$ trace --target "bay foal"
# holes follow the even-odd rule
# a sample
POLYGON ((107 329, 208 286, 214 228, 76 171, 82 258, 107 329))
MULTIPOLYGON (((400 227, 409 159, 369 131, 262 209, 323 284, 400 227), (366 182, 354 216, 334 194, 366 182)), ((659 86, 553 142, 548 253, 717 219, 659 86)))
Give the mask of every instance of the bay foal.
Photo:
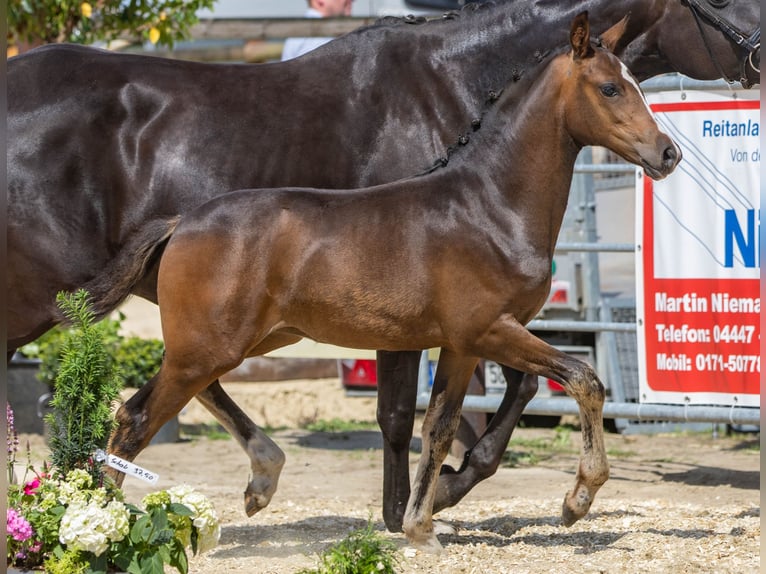
MULTIPOLYGON (((88 288, 98 316, 108 314, 131 293, 156 303, 157 266, 152 259, 139 277, 127 277, 119 272, 140 260, 143 250, 135 248, 155 229, 158 219, 186 213, 216 195, 241 188, 302 187, 361 188, 417 174, 447 157, 462 135, 473 131, 491 105, 491 95, 538 63, 553 37, 564 37, 576 13, 589 9, 592 33, 600 34, 625 14, 632 15, 615 51, 640 80, 673 70, 699 79, 743 77, 743 86, 759 82, 759 50, 748 53, 740 41, 751 47, 760 28, 760 5, 754 0, 731 2, 667 2, 640 0, 528 0, 499 2, 415 25, 390 19, 344 36, 299 59, 275 64, 203 64, 60 44, 44 46, 8 60, 8 188, 6 294, 8 355, 64 319, 55 303, 56 292, 88 288)), ((383 438, 383 516, 389 529, 399 532, 409 492, 409 447, 414 418, 419 351, 378 351, 378 416, 383 438)), ((502 401, 486 432, 456 470, 443 468, 435 508, 455 505, 476 483, 494 474, 516 423, 536 390, 537 378, 502 366, 508 384, 502 401)), ((278 448, 215 382, 197 396, 245 449, 254 476, 261 476, 262 460, 275 461, 282 456, 278 448)), ((258 512, 267 496, 245 496, 247 515, 258 512)), ((260 492, 260 485, 250 485, 247 493, 260 492)))
POLYGON ((544 343, 524 327, 545 301, 551 281, 551 259, 567 201, 576 156, 583 145, 602 145, 640 166, 654 179, 670 174, 681 157, 676 144, 659 129, 632 75, 608 49, 590 44, 587 14, 581 14, 572 22, 569 51, 549 57, 529 77, 505 89, 477 143, 458 152, 448 166, 427 175, 360 190, 281 189, 236 191, 216 198, 166 226, 171 234, 159 266, 158 291, 166 353, 159 373, 120 409, 111 452, 132 460, 157 429, 207 386, 247 357, 266 353, 304 337, 352 348, 404 350, 438 347, 442 348, 423 430, 423 452, 404 517, 404 531, 412 543, 430 550, 441 548, 433 531, 432 512, 439 470, 455 432, 467 383, 480 356, 525 372, 556 379, 579 404, 584 442, 574 487, 565 497, 562 520, 568 525, 585 515, 609 472, 603 442, 602 411, 605 389, 590 366, 544 343))

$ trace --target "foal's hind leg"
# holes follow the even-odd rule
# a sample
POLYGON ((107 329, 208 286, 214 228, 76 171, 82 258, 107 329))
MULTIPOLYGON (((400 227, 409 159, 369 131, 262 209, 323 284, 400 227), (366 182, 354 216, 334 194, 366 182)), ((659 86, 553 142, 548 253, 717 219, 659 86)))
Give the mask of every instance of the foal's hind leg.
POLYGON ((477 362, 477 358, 461 356, 442 348, 433 384, 430 401, 422 427, 423 449, 404 518, 403 527, 409 541, 414 545, 428 551, 437 552, 441 550, 441 546, 435 535, 432 518, 434 498, 441 465, 446 457, 460 421, 462 403, 472 374, 477 362))
POLYGON ((560 351, 533 335, 511 315, 504 315, 493 324, 472 350, 478 354, 527 373, 548 377, 562 384, 566 392, 576 400, 579 407, 583 441, 581 455, 574 488, 566 495, 562 511, 564 525, 569 526, 587 513, 597 492, 609 476, 609 468, 604 446, 602 417, 605 394, 604 387, 591 366, 560 351))
POLYGON ((535 395, 538 387, 537 376, 522 373, 513 369, 502 367, 507 383, 506 391, 497 411, 492 418, 485 432, 471 449, 465 453, 461 467, 457 471, 447 465, 443 466, 439 477, 434 505, 434 513, 456 504, 477 484, 495 473, 502 459, 513 431, 522 415, 524 408, 535 395))
MULTIPOLYGON (((235 365, 228 365, 222 368, 211 369, 199 364, 184 365, 173 360, 166 351, 159 372, 119 408, 116 414, 116 425, 109 442, 109 452, 127 460, 132 461, 149 443, 158 430, 190 401, 193 396, 235 365)), ((121 485, 125 474, 109 468, 107 472, 121 485)))
POLYGON ((197 394, 196 398, 205 406, 237 441, 251 459, 252 476, 244 493, 246 514, 251 516, 268 505, 277 488, 278 480, 286 458, 283 452, 239 407, 222 388, 218 380, 197 394))

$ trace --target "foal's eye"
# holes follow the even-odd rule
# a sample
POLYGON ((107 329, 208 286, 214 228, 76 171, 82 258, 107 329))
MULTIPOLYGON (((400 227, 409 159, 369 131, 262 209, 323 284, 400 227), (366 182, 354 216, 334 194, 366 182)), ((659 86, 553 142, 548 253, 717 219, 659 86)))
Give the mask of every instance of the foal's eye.
POLYGON ((603 85, 602 85, 600 89, 602 94, 607 97, 611 98, 617 96, 619 92, 615 84, 608 83, 603 85))

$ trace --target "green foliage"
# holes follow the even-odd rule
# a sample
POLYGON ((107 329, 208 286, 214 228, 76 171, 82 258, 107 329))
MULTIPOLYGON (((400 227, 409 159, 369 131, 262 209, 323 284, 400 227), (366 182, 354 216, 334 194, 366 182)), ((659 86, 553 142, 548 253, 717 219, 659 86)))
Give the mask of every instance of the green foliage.
POLYGON ((373 421, 344 420, 336 417, 329 420, 325 419, 321 419, 309 422, 302 426, 307 430, 314 432, 347 432, 351 431, 377 429, 377 423, 373 421))
POLYGON ((88 570, 88 563, 82 558, 82 553, 75 550, 67 550, 52 554, 45 562, 45 572, 48 574, 85 574, 88 570))
POLYGON ((398 561, 396 545, 392 542, 373 530, 372 524, 369 520, 365 528, 352 532, 344 539, 327 549, 321 554, 319 566, 312 570, 303 570, 297 574, 395 574, 398 561))
MULTIPOLYGON (((138 388, 146 384, 160 368, 164 351, 163 342, 157 339, 145 339, 133 336, 125 337, 118 333, 125 318, 124 314, 118 313, 117 318, 105 318, 100 322, 104 344, 108 352, 107 362, 118 367, 124 386, 138 388)), ((65 340, 72 335, 74 329, 59 326, 52 329, 33 342, 22 347, 20 351, 25 357, 41 359, 38 375, 39 380, 54 388, 60 365, 62 347, 65 340)))
POLYGON ((139 388, 148 382, 151 378, 158 371, 163 359, 164 347, 162 341, 155 339, 145 339, 138 337, 133 336, 119 339, 115 345, 114 360, 119 365, 124 386, 139 388))
POLYGON ((176 521, 178 517, 189 517, 193 515, 190 509, 180 504, 150 506, 145 513, 133 506, 129 507, 132 514, 136 515, 128 536, 121 541, 113 544, 110 550, 110 559, 118 567, 132 574, 164 574, 164 564, 170 565, 182 574, 188 573, 188 561, 183 542, 176 534, 176 521))
MULTIPOLYGON (((187 437, 203 437, 209 440, 229 440, 233 437, 226 431, 224 427, 217 423, 200 423, 196 424, 191 424, 181 425, 181 432, 187 437)), ((261 427, 268 435, 275 431, 273 430, 261 427)))
MULTIPOLYGON (((37 541, 41 541, 46 548, 61 549, 58 536, 61 520, 66 510, 65 506, 56 502, 53 506, 43 508, 37 507, 32 508, 27 514, 27 518, 34 528, 37 541)), ((24 504, 31 502, 31 497, 27 497, 23 499, 24 504)), ((68 563, 74 560, 77 556, 71 556, 67 559, 68 563)))
POLYGON ((101 0, 89 2, 78 0, 71 1, 51 0, 9 0, 7 8, 9 45, 28 42, 33 44, 63 42, 87 44, 102 40, 107 41, 122 37, 138 40, 146 40, 170 46, 177 40, 188 37, 190 28, 197 22, 196 12, 203 8, 211 8, 216 0, 101 0))
POLYGON ((50 441, 52 462, 58 473, 65 474, 76 468, 87 468, 98 475, 98 463, 89 461, 96 449, 105 449, 113 424, 111 405, 118 397, 121 386, 114 364, 110 361, 103 327, 95 322, 86 291, 79 290, 73 294, 58 293, 57 302, 65 316, 71 321, 74 330, 63 342, 61 349, 62 357, 56 379, 56 390, 51 405, 54 410, 45 417, 50 427, 50 441))
POLYGON ((508 449, 503 456, 504 465, 508 467, 533 466, 558 454, 577 452, 571 441, 571 428, 564 426, 560 426, 555 428, 555 433, 553 437, 548 434, 543 437, 528 439, 512 439, 508 449))

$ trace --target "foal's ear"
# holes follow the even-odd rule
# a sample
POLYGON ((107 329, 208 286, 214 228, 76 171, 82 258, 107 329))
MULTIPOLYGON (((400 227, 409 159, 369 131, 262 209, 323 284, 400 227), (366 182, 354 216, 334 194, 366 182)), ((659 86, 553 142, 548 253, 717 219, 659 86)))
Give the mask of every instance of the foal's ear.
POLYGON ((611 52, 614 52, 618 42, 625 32, 630 15, 628 14, 617 23, 604 32, 600 37, 601 45, 611 52))
POLYGON ((572 24, 570 34, 570 41, 572 49, 572 53, 575 60, 589 57, 594 51, 590 43, 590 38, 588 12, 584 11, 576 16, 572 24))

